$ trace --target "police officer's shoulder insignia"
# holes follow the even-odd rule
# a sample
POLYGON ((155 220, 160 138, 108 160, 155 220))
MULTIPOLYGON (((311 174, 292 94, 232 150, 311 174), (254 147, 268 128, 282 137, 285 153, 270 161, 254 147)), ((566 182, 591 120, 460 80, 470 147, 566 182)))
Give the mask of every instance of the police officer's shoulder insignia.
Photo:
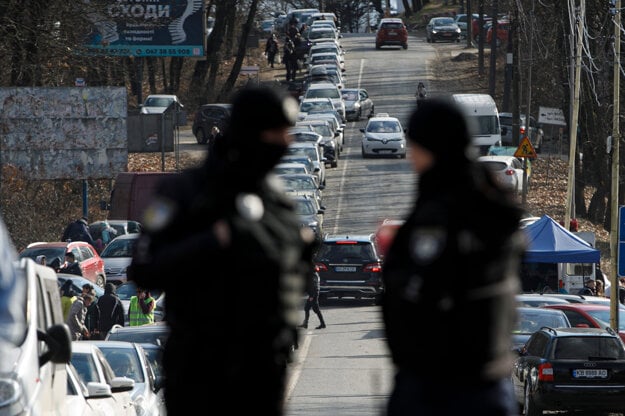
POLYGON ((143 219, 142 223, 146 230, 153 231, 157 231, 161 230, 169 224, 172 220, 176 211, 176 204, 172 201, 170 199, 158 197, 154 197, 151 203, 146 208, 143 215, 143 219))
POLYGON ((446 233, 444 227, 421 227, 415 229, 412 233, 410 240, 410 254, 413 260, 418 263, 429 263, 437 259, 442 253, 446 245, 446 233))
POLYGON ((261 198, 257 195, 249 193, 245 193, 237 195, 235 203, 236 208, 239 215, 243 218, 249 220, 256 221, 261 219, 264 214, 264 206, 261 198))

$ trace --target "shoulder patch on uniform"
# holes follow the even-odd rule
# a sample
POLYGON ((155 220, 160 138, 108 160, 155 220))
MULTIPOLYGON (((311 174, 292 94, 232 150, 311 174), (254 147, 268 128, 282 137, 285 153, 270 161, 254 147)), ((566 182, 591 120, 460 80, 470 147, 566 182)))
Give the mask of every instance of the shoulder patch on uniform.
POLYGON ((263 202, 259 196, 254 194, 248 193, 237 195, 235 203, 236 208, 239 215, 243 218, 248 220, 257 221, 261 219, 264 214, 264 206, 263 202))
POLYGON ((176 211, 175 205, 171 200, 162 198, 155 197, 152 201, 146 208, 143 215, 143 226, 150 231, 158 231, 162 229, 171 222, 176 211))
POLYGON ((441 227, 421 227, 423 228, 418 228, 413 231, 410 240, 410 255, 415 262, 420 264, 432 262, 440 256, 444 249, 447 243, 445 229, 441 227))

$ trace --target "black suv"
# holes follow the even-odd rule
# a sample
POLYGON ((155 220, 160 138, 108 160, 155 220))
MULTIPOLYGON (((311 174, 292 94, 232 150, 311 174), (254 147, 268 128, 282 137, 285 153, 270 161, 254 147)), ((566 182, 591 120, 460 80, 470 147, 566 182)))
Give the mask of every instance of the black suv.
POLYGON ((326 235, 314 258, 315 268, 320 277, 320 299, 323 300, 330 297, 372 298, 378 305, 383 292, 382 273, 382 261, 376 247, 374 233, 364 235, 326 235))
POLYGON ((557 328, 543 327, 531 335, 527 342, 519 351, 519 355, 514 364, 512 374, 515 396, 527 416, 543 415, 543 410, 560 411, 610 412, 621 413, 625 412, 625 347, 618 334, 610 328, 557 328))
POLYGON ((232 105, 227 103, 214 103, 210 104, 204 104, 196 111, 192 127, 192 132, 196 138, 198 144, 206 144, 212 136, 211 131, 214 126, 218 127, 221 132, 223 133, 228 123, 230 117, 232 105))

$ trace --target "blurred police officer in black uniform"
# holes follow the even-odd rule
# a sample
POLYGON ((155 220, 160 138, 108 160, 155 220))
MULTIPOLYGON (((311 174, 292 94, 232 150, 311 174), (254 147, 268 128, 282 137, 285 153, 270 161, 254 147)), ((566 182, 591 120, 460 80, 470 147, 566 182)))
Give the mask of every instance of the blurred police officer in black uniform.
POLYGON ((397 233, 386 256, 383 272, 386 293, 383 298, 383 316, 388 344, 397 370, 394 387, 388 406, 388 415, 453 416, 464 414, 487 416, 519 414, 509 379, 513 358, 511 336, 516 316, 515 295, 521 289, 518 273, 525 242, 519 229, 521 211, 512 195, 501 189, 483 166, 475 162, 470 150, 471 135, 462 113, 452 102, 445 99, 423 100, 411 117, 407 134, 411 147, 410 157, 415 171, 419 175, 418 192, 414 208, 397 233))
POLYGON ((278 178, 269 173, 284 153, 291 140, 288 130, 295 122, 298 111, 297 101, 280 91, 263 87, 251 87, 240 91, 234 98, 230 124, 202 166, 182 173, 162 182, 144 216, 144 227, 128 275, 138 286, 163 289, 166 294, 166 319, 171 330, 165 349, 164 362, 166 382, 165 395, 168 415, 184 414, 191 400, 201 399, 202 406, 225 410, 231 415, 254 414, 283 415, 286 368, 297 333, 298 306, 303 294, 305 278, 312 264, 313 232, 299 226, 292 201, 285 193, 278 178), (182 270, 194 270, 191 274, 181 274, 182 270))

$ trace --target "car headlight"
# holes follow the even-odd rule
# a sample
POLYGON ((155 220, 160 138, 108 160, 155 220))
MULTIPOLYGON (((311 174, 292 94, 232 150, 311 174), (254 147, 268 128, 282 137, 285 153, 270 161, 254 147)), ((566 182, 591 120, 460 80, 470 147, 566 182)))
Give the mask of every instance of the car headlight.
POLYGON ((22 395, 22 389, 20 385, 15 379, 4 377, 0 379, 0 409, 2 412, 9 411, 5 413, 10 415, 14 414, 16 415, 22 413, 20 402, 20 399, 22 395))
POLYGON ((435 30, 434 28, 432 31, 433 34, 436 34, 437 32, 436 28, 435 30))
POLYGON ((457 28, 456 31, 457 33, 461 33, 461 29, 459 28, 457 28))

